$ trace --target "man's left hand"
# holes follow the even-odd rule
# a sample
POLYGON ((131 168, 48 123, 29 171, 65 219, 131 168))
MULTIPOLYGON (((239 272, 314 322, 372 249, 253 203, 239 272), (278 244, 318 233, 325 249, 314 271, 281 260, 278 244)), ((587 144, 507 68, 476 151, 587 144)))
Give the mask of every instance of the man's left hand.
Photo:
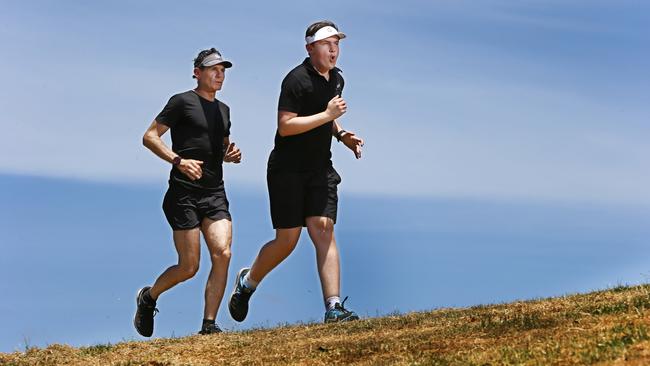
POLYGON ((226 162, 231 162, 237 164, 241 162, 241 158, 242 158, 241 152, 239 148, 235 146, 235 142, 229 144, 225 151, 223 161, 226 162))
POLYGON ((353 132, 347 131, 341 137, 341 142, 343 142, 348 148, 354 152, 356 158, 361 159, 362 147, 364 143, 363 139, 357 136, 353 132))

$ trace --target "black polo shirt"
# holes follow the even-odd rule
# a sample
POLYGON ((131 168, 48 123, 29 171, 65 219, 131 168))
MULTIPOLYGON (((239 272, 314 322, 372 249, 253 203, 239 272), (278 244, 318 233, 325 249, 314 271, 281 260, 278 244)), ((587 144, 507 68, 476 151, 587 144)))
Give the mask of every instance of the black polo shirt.
MULTIPOLYGON (((278 106, 278 110, 296 113, 299 117, 313 115, 325 111, 328 103, 334 96, 343 94, 344 81, 338 68, 330 70, 328 81, 314 69, 308 57, 302 64, 291 70, 283 80, 278 106)), ((276 131, 274 148, 269 159, 268 170, 299 171, 307 171, 323 169, 332 165, 330 149, 331 145, 333 120, 301 134, 283 137, 276 131)))
POLYGON ((174 95, 156 118, 156 121, 169 127, 171 132, 172 150, 182 158, 199 160, 203 161, 202 170, 202 177, 198 180, 192 181, 174 166, 170 173, 170 184, 179 184, 186 188, 196 190, 217 190, 222 183, 223 139, 230 135, 230 119, 228 106, 217 100, 209 101, 191 90, 186 92, 174 95))

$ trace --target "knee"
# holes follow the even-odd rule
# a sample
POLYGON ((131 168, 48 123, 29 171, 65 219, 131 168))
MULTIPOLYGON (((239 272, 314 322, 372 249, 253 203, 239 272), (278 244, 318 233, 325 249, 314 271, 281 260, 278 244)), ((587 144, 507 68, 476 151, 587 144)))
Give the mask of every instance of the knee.
POLYGON ((298 242, 299 238, 299 234, 297 235, 280 235, 276 236, 274 243, 277 246, 283 249, 288 252, 291 252, 296 246, 298 242))
POLYGON ((190 264, 182 264, 180 265, 181 275, 182 281, 184 281, 192 278, 197 273, 199 268, 199 264, 197 263, 192 263, 190 264))
POLYGON ((308 229, 312 234, 323 235, 332 235, 334 228, 334 224, 331 218, 321 217, 320 218, 311 220, 308 224, 308 229))
POLYGON ((211 261, 214 262, 219 262, 227 260, 230 260, 231 256, 231 250, 229 246, 223 246, 213 251, 211 255, 211 261))

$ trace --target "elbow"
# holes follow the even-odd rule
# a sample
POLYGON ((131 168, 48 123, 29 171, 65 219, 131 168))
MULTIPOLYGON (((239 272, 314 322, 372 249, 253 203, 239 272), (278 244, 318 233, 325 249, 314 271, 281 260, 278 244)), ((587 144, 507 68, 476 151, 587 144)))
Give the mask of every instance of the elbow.
POLYGON ((281 137, 285 137, 293 135, 300 133, 295 129, 299 126, 290 123, 291 120, 284 120, 278 122, 278 133, 281 137))
POLYGON ((290 136, 291 135, 296 134, 295 129, 298 126, 294 123, 294 119, 297 115, 293 113, 290 113, 282 111, 278 111, 277 126, 277 130, 278 134, 282 137, 290 136))
POLYGON ((288 135, 286 126, 285 126, 281 124, 281 125, 278 126, 278 134, 282 137, 286 137, 288 135))
POLYGON ((142 143, 146 148, 150 149, 152 144, 152 137, 147 133, 146 132, 142 139, 142 143))
POLYGON ((284 113, 278 115, 278 134, 283 137, 295 135, 301 133, 302 127, 302 123, 297 119, 297 115, 293 113, 284 113))
POLYGON ((284 120, 278 120, 278 133, 281 137, 285 137, 289 135, 289 126, 288 121, 284 120))

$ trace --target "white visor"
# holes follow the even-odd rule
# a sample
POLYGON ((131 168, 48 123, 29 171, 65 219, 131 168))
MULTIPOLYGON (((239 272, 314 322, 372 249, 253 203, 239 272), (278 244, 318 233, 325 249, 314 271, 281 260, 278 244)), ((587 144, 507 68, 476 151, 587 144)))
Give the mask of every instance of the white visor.
POLYGON ((336 30, 333 26, 327 26, 320 29, 312 36, 305 37, 306 44, 310 44, 323 39, 333 36, 337 36, 341 39, 346 38, 345 34, 336 30))
POLYGON ((201 66, 205 67, 209 67, 218 64, 222 64, 225 68, 229 68, 232 67, 232 63, 230 61, 224 60, 220 53, 216 52, 209 55, 202 61, 201 66))

